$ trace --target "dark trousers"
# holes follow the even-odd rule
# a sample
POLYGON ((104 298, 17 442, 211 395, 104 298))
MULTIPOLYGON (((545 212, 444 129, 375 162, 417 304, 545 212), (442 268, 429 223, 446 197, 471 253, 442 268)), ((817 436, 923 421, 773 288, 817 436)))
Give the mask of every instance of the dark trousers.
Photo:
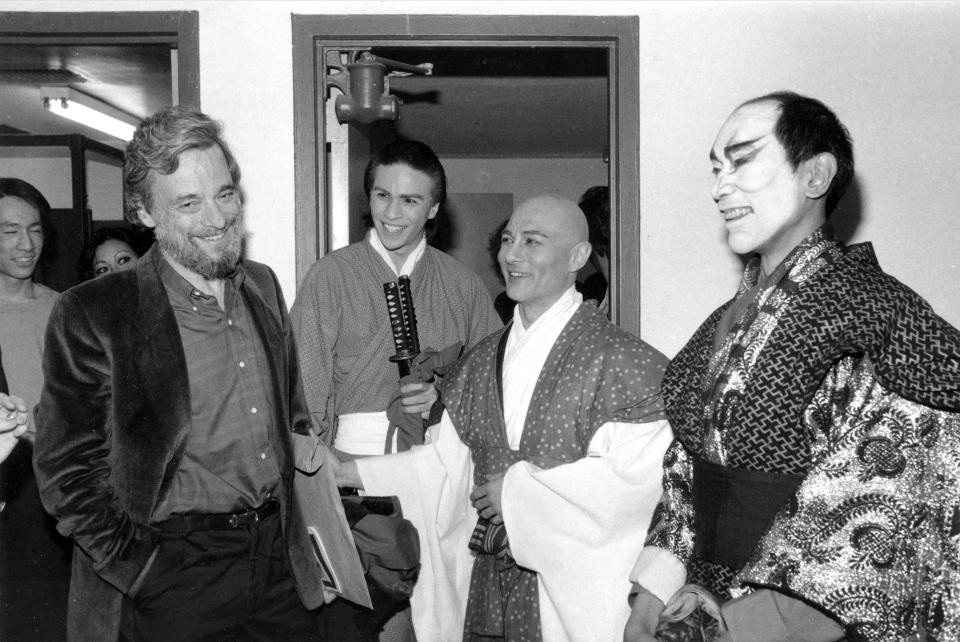
POLYGON ((21 439, 6 461, 0 464, 0 501, 7 503, 0 513, 0 642, 63 642, 66 638, 66 622, 73 542, 55 530, 55 520, 43 510, 31 461, 32 449, 30 442, 21 439))
POLYGON ((180 535, 165 535, 158 554, 135 598, 125 598, 122 629, 124 637, 132 642, 248 640, 293 642, 322 640, 312 613, 306 610, 297 594, 282 540, 279 514, 275 513, 255 524, 231 530, 196 531, 180 535))
POLYGON ((339 597, 330 603, 318 608, 317 624, 325 639, 335 642, 377 642, 381 623, 376 622, 374 618, 374 612, 369 609, 354 604, 339 597))

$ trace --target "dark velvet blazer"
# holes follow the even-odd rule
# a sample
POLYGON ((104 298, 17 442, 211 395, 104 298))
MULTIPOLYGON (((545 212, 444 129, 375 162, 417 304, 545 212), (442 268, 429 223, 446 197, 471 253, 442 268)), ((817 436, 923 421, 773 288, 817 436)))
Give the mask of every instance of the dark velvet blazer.
MULTIPOLYGON (((163 256, 153 247, 134 269, 88 281, 65 292, 56 303, 47 328, 44 361, 45 385, 39 406, 34 464, 44 505, 58 520, 58 530, 75 540, 68 633, 71 640, 117 640, 123 595, 128 593, 158 544, 158 532, 150 525, 156 508, 169 489, 183 455, 191 427, 191 408, 187 367, 178 327, 157 268, 163 256)), ((248 306, 268 358, 268 368, 276 395, 276 429, 269 438, 282 472, 281 513, 288 545, 294 469, 291 431, 309 434, 309 417, 304 401, 298 363, 286 307, 274 273, 264 265, 244 260, 240 267, 247 274, 239 291, 248 306)))

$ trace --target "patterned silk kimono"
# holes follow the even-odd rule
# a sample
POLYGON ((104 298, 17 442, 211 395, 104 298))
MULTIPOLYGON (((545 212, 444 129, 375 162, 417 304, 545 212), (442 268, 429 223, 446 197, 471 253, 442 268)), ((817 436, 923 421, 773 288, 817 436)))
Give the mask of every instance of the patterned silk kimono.
POLYGON ((676 438, 665 459, 665 497, 660 520, 647 543, 670 551, 688 566, 688 582, 701 583, 725 598, 766 586, 813 604, 846 626, 849 638, 882 641, 918 639, 960 640, 960 391, 960 333, 935 314, 917 294, 880 270, 869 243, 844 248, 823 228, 806 239, 761 283, 757 257, 748 265, 736 298, 713 313, 671 363, 663 383, 664 401, 676 438))

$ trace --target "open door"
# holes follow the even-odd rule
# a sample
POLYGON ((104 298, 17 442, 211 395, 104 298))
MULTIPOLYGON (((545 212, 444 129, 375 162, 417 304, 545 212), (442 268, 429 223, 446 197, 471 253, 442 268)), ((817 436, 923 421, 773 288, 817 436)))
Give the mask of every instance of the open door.
POLYGON ((362 190, 362 172, 371 151, 393 137, 422 140, 434 149, 447 169, 449 198, 441 238, 430 241, 474 268, 495 295, 500 288, 488 249, 488 238, 519 201, 545 191, 576 200, 591 185, 609 185, 611 194, 611 317, 630 331, 639 332, 638 187, 637 18, 617 18, 517 16, 294 16, 295 117, 297 126, 297 274, 299 279, 319 255, 363 237, 361 217, 367 210, 362 190), (327 98, 340 92, 326 83, 331 52, 365 49, 380 57, 411 64, 432 63, 434 73, 389 79, 391 93, 401 98, 399 119, 364 125, 340 125, 327 98))

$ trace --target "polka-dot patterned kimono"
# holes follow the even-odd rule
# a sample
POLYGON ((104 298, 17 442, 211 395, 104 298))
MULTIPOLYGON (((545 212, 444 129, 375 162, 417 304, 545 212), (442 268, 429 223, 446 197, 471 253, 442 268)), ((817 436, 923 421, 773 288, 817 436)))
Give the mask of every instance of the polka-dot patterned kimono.
MULTIPOLYGON (((605 423, 615 421, 636 423, 651 422, 664 418, 658 387, 667 361, 664 356, 608 321, 593 305, 582 304, 565 327, 553 347, 538 380, 525 421, 519 450, 509 449, 503 412, 500 369, 510 326, 484 339, 444 381, 442 399, 462 441, 469 447, 475 467, 475 483, 485 483, 487 475, 505 472, 513 464, 523 459, 545 469, 584 458, 593 435, 605 423)), ((537 577, 536 572, 517 566, 509 554, 478 554, 472 572, 464 632, 464 640, 499 639, 520 642, 541 640, 537 577)))

